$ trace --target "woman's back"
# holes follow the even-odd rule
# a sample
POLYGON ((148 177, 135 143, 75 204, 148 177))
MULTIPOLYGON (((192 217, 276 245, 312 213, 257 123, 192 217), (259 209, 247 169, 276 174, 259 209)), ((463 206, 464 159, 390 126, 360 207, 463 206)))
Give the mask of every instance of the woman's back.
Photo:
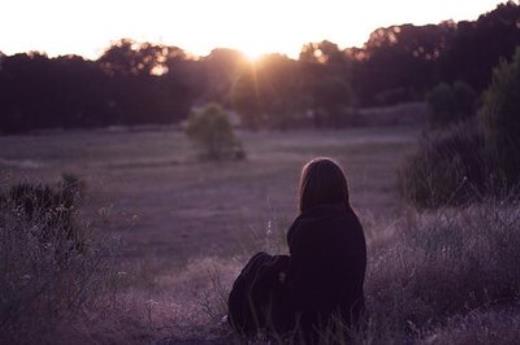
POLYGON ((333 313, 339 312, 344 322, 350 323, 358 318, 364 307, 363 286, 366 264, 366 246, 362 228, 356 215, 351 208, 340 203, 315 206, 304 212, 295 220, 288 233, 288 241, 290 252, 289 272, 287 277, 288 297, 292 308, 300 318, 301 327, 306 328, 328 322, 333 313))

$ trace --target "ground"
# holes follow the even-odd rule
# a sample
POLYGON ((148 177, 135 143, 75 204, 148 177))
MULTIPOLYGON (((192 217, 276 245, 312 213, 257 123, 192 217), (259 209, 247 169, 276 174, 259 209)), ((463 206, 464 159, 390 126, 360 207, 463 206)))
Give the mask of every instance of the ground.
POLYGON ((403 158, 413 150, 418 131, 410 128, 386 128, 381 129, 353 129, 349 130, 240 133, 247 155, 246 161, 213 163, 197 161, 195 149, 182 133, 176 130, 144 131, 82 131, 0 138, 0 169, 3 183, 26 179, 50 182, 59 180, 61 173, 74 173, 86 182, 87 198, 84 203, 89 213, 95 212, 98 225, 120 233, 126 243, 125 254, 128 258, 152 258, 171 262, 201 255, 227 255, 235 253, 244 236, 256 236, 270 228, 276 233, 279 227, 285 228, 296 215, 296 190, 300 168, 308 160, 316 156, 331 156, 343 165, 348 177, 352 203, 359 212, 370 217, 390 216, 401 207, 397 189, 397 171, 403 158))
MULTIPOLYGON (((398 192, 397 178, 399 166, 404 158, 413 151, 420 131, 412 126, 318 131, 256 132, 238 132, 247 154, 247 160, 236 162, 200 162, 196 150, 181 131, 171 128, 140 130, 115 129, 109 130, 58 132, 35 135, 0 137, 0 186, 23 180, 57 182, 63 172, 75 174, 85 181, 86 195, 83 205, 83 215, 104 232, 118 235, 122 241, 122 260, 129 267, 140 265, 157 285, 170 288, 173 281, 178 282, 184 278, 171 279, 171 273, 189 266, 186 274, 192 279, 202 279, 194 273, 206 257, 228 259, 238 255, 246 255, 259 249, 257 244, 261 242, 264 248, 283 251, 283 247, 270 246, 269 242, 280 243, 288 226, 297 213, 297 186, 299 171, 306 161, 317 156, 328 156, 337 159, 345 169, 348 178, 352 203, 366 227, 368 240, 374 236, 372 224, 389 224, 402 207, 398 192)), ((189 289, 196 289, 197 284, 191 284, 189 289)))

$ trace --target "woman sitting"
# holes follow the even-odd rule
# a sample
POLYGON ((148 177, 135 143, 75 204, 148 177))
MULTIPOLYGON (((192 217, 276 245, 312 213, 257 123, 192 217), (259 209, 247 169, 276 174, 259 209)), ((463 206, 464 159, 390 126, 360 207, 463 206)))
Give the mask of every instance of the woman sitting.
POLYGON ((307 163, 302 169, 299 192, 299 214, 287 232, 287 242, 289 246, 289 257, 279 255, 273 256, 263 253, 255 255, 248 263, 235 283, 229 299, 229 321, 238 333, 250 336, 263 329, 278 334, 300 335, 305 343, 314 343, 323 334, 339 323, 348 328, 357 325, 364 312, 363 286, 366 268, 366 245, 363 230, 358 218, 350 205, 347 182, 344 173, 337 163, 327 158, 317 158, 307 163), (248 325, 245 331, 244 324, 248 325))

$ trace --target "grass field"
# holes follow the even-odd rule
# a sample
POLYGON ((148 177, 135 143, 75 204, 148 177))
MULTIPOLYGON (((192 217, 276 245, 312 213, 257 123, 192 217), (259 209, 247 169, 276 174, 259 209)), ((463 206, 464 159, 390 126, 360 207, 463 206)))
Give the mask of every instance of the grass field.
MULTIPOLYGON (((332 156, 344 166, 350 184, 351 200, 363 223, 368 242, 368 266, 365 289, 370 319, 368 328, 354 344, 516 344, 519 335, 520 313, 520 270, 518 266, 520 240, 518 202, 492 199, 461 208, 445 208, 421 212, 399 201, 397 172, 404 158, 415 149, 420 129, 408 127, 386 127, 331 131, 239 132, 248 156, 244 162, 199 162, 196 150, 181 132, 172 129, 76 131, 0 138, 0 186, 4 187, 17 181, 58 182, 62 173, 73 173, 85 181, 86 191, 80 215, 110 239, 121 239, 110 260, 99 286, 107 288, 82 312, 56 322, 51 330, 45 330, 48 320, 45 312, 26 318, 37 327, 28 326, 21 333, 17 327, 12 333, 30 340, 24 343, 65 344, 198 345, 235 345, 228 327, 220 322, 226 311, 225 301, 233 280, 249 256, 256 251, 283 252, 285 231, 296 214, 296 188, 300 167, 314 156, 332 156)), ((26 242, 21 242, 11 252, 25 258, 26 242)), ((6 227, 3 235, 16 239, 15 232, 6 227)), ((30 234, 33 228, 25 227, 20 232, 30 234)), ((6 283, 19 283, 16 275, 6 283)), ((9 243, 0 242, 9 251, 9 243)))
POLYGON ((316 156, 329 156, 338 160, 345 168, 350 186, 351 201, 361 217, 369 241, 376 237, 379 229, 392 225, 402 207, 397 188, 397 171, 404 157, 414 150, 419 130, 408 127, 386 127, 330 131, 238 132, 247 153, 247 160, 238 162, 199 162, 195 149, 182 132, 172 129, 129 131, 81 131, 7 137, 0 138, 0 183, 5 186, 18 181, 58 182, 62 173, 74 173, 86 183, 86 196, 82 206, 83 216, 103 232, 122 239, 121 255, 117 258, 127 278, 126 287, 120 294, 124 303, 123 313, 108 317, 110 322, 85 326, 85 333, 98 338, 101 332, 104 342, 145 344, 163 335, 208 332, 208 316, 221 316, 222 301, 232 280, 246 257, 257 250, 284 251, 283 239, 288 226, 296 215, 296 190, 300 168, 306 161, 316 156), (121 314, 131 314, 136 320, 119 319, 121 314))
POLYGON ((0 138, 0 167, 4 183, 27 179, 48 182, 57 181, 62 173, 74 173, 86 182, 87 196, 84 207, 89 217, 105 229, 119 233, 125 242, 124 253, 128 259, 151 259, 171 266, 193 257, 212 255, 229 255, 237 252, 245 237, 258 235, 270 227, 274 232, 283 231, 296 215, 296 191, 299 169, 310 158, 321 155, 334 157, 344 166, 349 180, 352 204, 366 218, 390 217, 401 207, 396 187, 396 172, 403 157, 413 150, 418 131, 407 128, 387 128, 313 132, 309 131, 240 133, 249 158, 242 162, 203 163, 197 160, 195 151, 182 132, 172 130, 131 132, 89 131, 58 133, 47 135, 0 138))

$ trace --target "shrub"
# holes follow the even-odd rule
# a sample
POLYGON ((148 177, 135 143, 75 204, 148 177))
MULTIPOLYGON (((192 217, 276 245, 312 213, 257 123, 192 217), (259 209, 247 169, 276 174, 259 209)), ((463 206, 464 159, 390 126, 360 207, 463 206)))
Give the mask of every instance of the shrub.
POLYGON ((472 120, 455 125, 444 131, 436 131, 427 133, 420 139, 418 151, 406 161, 403 168, 400 172, 400 184, 401 194, 409 201, 421 208, 433 208, 448 205, 458 205, 477 200, 487 193, 493 190, 491 177, 494 170, 486 153, 483 135, 481 129, 475 121, 472 120))
POLYGON ((503 59, 494 70, 491 85, 484 94, 484 102, 481 114, 484 126, 484 130, 486 138, 486 144, 496 157, 501 177, 510 185, 518 182, 520 177, 520 66, 520 47, 518 47, 510 64, 503 59))
POLYGON ((235 136, 232 126, 227 113, 218 105, 212 104, 200 111, 191 113, 188 122, 186 133, 193 141, 199 145, 202 151, 201 157, 207 159, 213 160, 228 159, 244 159, 245 155, 240 142, 235 136))
POLYGON ((468 84, 458 81, 451 85, 443 83, 436 86, 430 93, 427 98, 427 102, 430 108, 430 116, 429 120, 430 126, 434 128, 447 126, 447 125, 467 119, 475 114, 476 110, 476 102, 477 96, 474 90, 468 84))
POLYGON ((79 310, 95 300, 98 293, 106 286, 107 278, 111 271, 109 266, 110 248, 93 230, 81 222, 78 217, 78 184, 78 180, 69 174, 60 185, 54 186, 24 183, 13 186, 0 192, 0 343, 20 344, 37 342, 43 344, 51 342, 52 334, 60 323, 72 321, 77 315, 79 310))
MULTIPOLYGON (((484 95, 484 103, 479 116, 450 126, 442 132, 434 131, 426 134, 421 140, 418 152, 406 162, 400 177, 402 194, 410 201, 420 207, 439 207, 445 205, 456 205, 481 198, 486 195, 500 195, 516 188, 520 182, 520 106, 520 47, 509 64, 503 60, 495 70, 491 85, 484 95)), ((433 125, 447 124, 455 113, 468 114, 472 107, 472 92, 465 84, 455 83, 452 89, 448 84, 440 84, 430 96, 429 102, 432 107, 433 125), (453 114, 452 109, 460 109, 453 114)))

